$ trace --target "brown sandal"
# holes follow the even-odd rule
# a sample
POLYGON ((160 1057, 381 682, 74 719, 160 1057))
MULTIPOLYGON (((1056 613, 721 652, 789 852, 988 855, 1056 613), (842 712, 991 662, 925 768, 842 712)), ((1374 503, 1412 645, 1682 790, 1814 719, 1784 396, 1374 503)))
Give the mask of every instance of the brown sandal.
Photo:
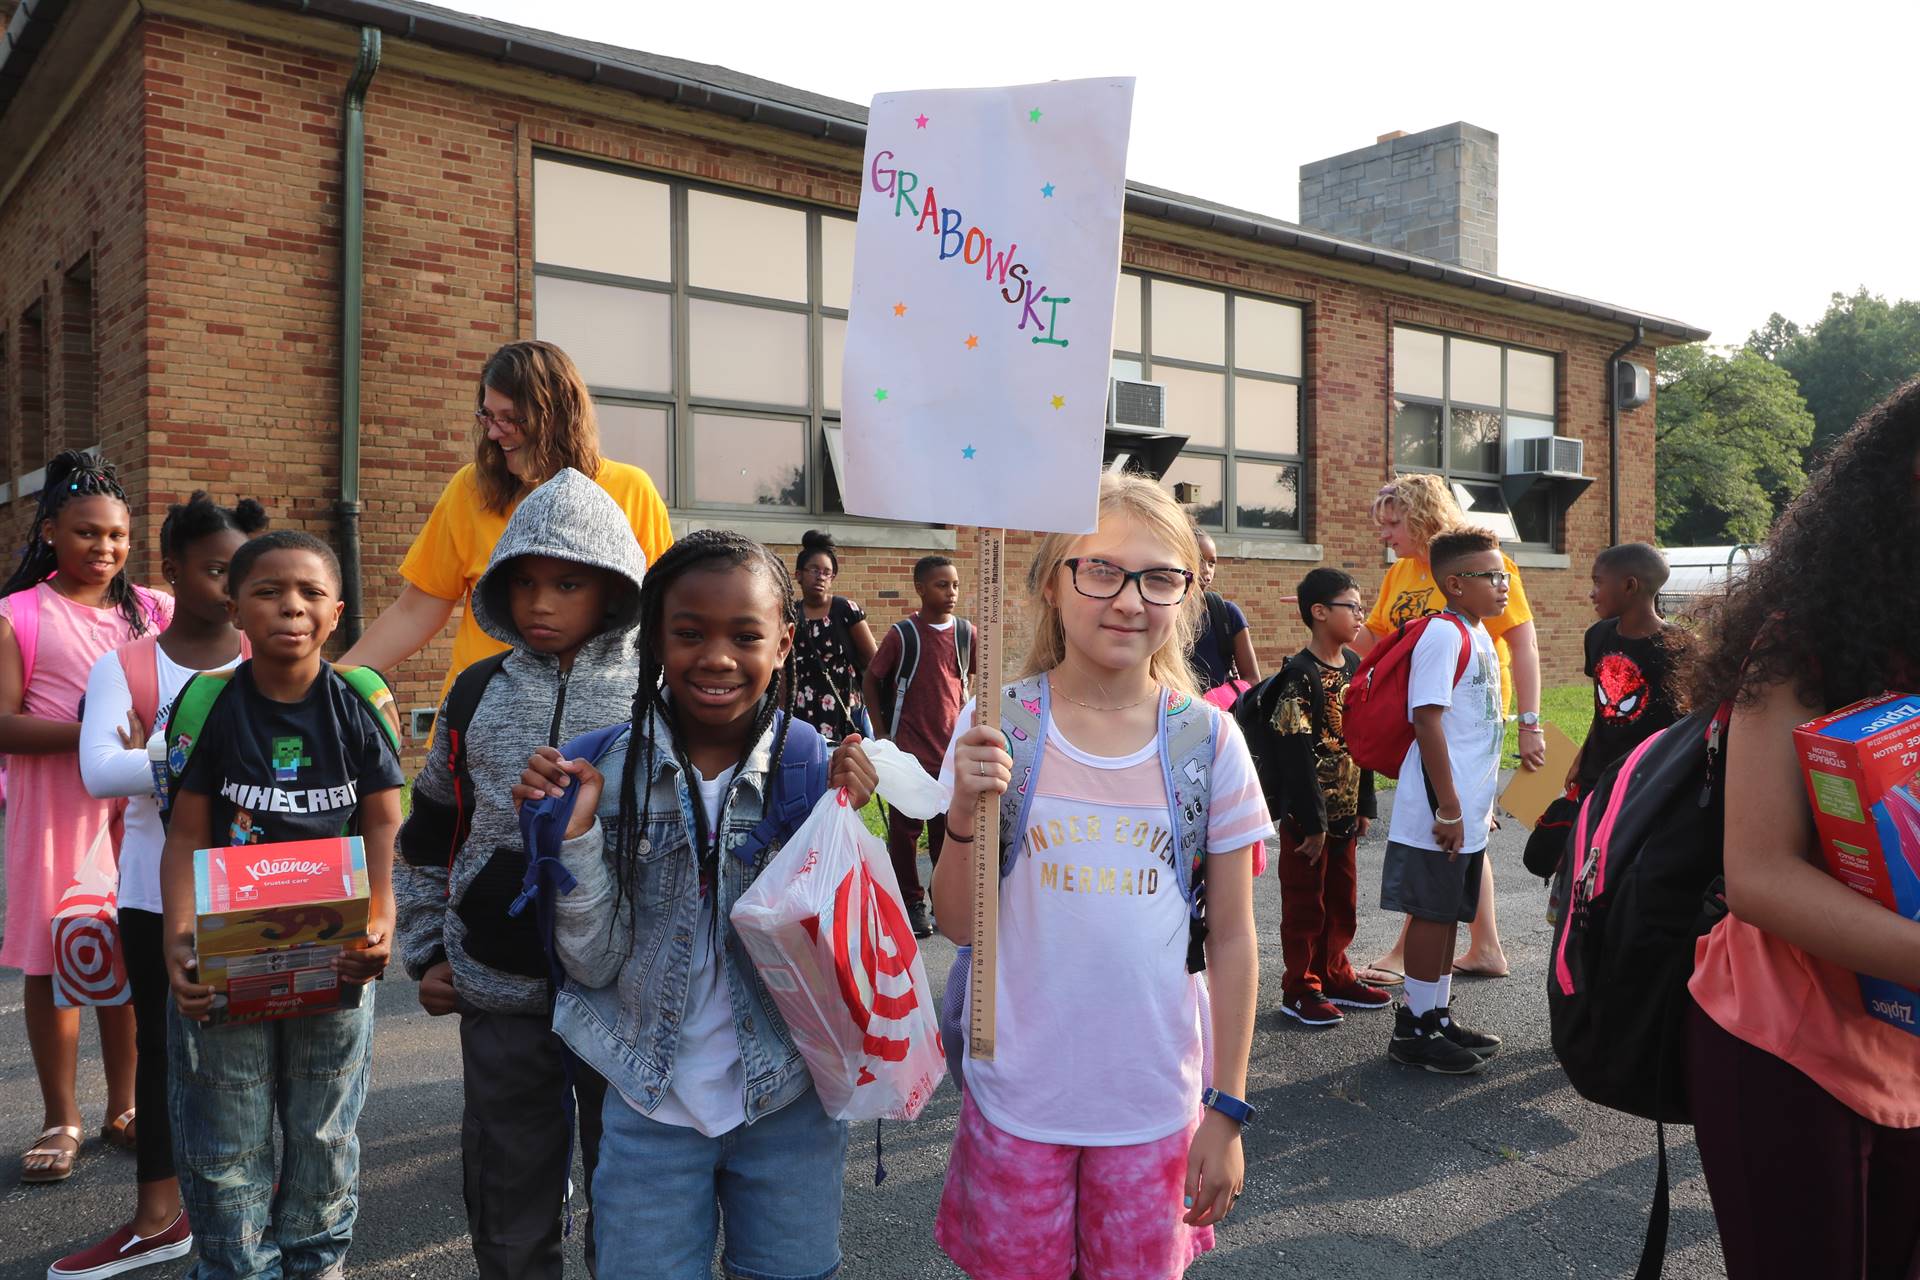
POLYGON ((65 1180, 71 1176, 74 1162, 83 1139, 82 1131, 75 1125, 54 1125, 46 1128, 37 1140, 37 1145, 23 1153, 21 1182, 31 1184, 51 1183, 65 1180), (75 1145, 72 1150, 44 1145, 49 1138, 67 1138, 75 1145), (39 1168, 28 1167, 27 1162, 36 1157, 51 1157, 51 1161, 39 1168))
POLYGON ((101 1137, 104 1142, 111 1146, 130 1151, 135 1149, 137 1141, 135 1130, 136 1116, 136 1108, 130 1108, 116 1118, 102 1125, 101 1137))

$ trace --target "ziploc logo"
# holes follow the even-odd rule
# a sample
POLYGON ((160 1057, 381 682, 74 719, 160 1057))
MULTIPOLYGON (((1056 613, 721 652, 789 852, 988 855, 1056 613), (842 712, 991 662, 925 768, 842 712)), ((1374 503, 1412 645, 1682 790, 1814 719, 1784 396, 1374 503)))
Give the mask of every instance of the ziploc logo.
POLYGON ((1824 736, 1850 741, 1863 739, 1920 719, 1920 699, 1908 696, 1865 709, 1856 715, 1832 724, 1824 731, 1824 736))
POLYGON ((1890 707, 1874 719, 1861 726, 1859 731, 1866 734, 1877 733, 1920 716, 1920 704, 1906 703, 1890 707))

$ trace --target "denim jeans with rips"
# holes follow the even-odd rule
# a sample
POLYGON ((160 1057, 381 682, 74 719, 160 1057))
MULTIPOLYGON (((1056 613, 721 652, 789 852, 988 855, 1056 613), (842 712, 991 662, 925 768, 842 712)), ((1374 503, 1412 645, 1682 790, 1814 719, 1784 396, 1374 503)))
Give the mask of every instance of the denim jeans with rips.
POLYGON ((359 1007, 318 1015, 234 1025, 203 1026, 169 1011, 169 1098, 182 1200, 194 1230, 199 1258, 189 1280, 325 1278, 341 1277, 356 1215, 360 1148, 356 1128, 369 1083, 374 1005, 373 986, 362 989, 359 1007), (273 1127, 276 1114, 283 1132, 277 1191, 273 1127))

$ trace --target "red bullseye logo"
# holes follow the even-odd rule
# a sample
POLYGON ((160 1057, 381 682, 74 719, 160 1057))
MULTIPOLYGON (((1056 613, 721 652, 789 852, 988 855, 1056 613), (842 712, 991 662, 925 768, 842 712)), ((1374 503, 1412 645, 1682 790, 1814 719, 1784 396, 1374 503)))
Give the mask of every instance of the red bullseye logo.
POLYGON ((63 901, 63 914, 53 919, 54 983, 58 1002, 71 1006, 93 1006, 125 1003, 130 995, 113 914, 113 900, 105 896, 69 894, 63 901))
MULTIPOLYGON (((864 1052, 884 1062, 904 1061, 912 1038, 907 1019, 918 1006, 910 971, 917 957, 917 944, 899 903, 891 895, 878 892, 862 861, 846 874, 836 889, 833 945, 837 977, 843 1000, 863 1035, 864 1052)), ((861 1084, 872 1077, 863 1068, 861 1084)))

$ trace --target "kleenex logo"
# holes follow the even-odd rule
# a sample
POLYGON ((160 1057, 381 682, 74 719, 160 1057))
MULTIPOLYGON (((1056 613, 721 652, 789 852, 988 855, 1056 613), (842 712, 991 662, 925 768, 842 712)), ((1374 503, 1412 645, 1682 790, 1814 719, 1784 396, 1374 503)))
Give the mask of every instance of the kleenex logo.
POLYGON ((322 862, 291 859, 263 859, 245 868, 255 880, 277 875, 296 874, 310 877, 326 873, 331 869, 322 862))

